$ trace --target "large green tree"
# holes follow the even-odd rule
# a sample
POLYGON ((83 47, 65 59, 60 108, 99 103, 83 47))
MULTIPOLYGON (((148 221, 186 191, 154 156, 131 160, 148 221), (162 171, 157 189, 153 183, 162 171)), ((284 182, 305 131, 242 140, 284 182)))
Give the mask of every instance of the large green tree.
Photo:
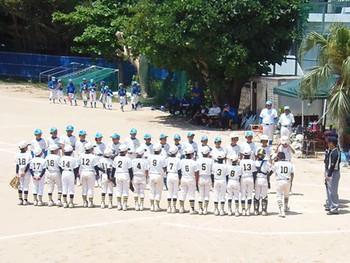
POLYGON ((201 79, 205 81, 219 102, 229 101, 233 106, 238 107, 242 85, 252 76, 268 73, 270 64, 281 63, 293 42, 298 40, 300 36, 300 30, 299 23, 303 20, 302 4, 304 0, 209 0, 140 0, 133 8, 135 15, 130 18, 124 31, 125 40, 135 56, 141 54, 145 55, 151 64, 170 70, 186 70, 192 79, 201 79))
POLYGON ((302 80, 300 88, 303 96, 308 97, 312 99, 315 95, 315 91, 331 81, 335 76, 336 81, 333 83, 333 87, 330 93, 328 101, 328 111, 337 122, 337 126, 339 137, 339 143, 342 150, 344 147, 344 129, 346 126, 346 118, 350 113, 350 29, 342 25, 333 25, 326 37, 316 32, 311 32, 302 43, 300 49, 300 60, 305 53, 316 47, 319 48, 318 56, 317 59, 318 65, 309 71, 307 73, 302 80))

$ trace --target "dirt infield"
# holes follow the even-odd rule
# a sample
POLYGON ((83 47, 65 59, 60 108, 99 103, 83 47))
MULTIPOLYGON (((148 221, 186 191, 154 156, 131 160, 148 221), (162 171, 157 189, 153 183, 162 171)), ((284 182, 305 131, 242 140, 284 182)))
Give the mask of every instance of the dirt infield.
MULTIPOLYGON (((130 209, 126 212, 106 209, 102 210, 98 207, 92 209, 82 208, 81 187, 76 187, 75 209, 67 209, 52 207, 17 206, 17 193, 7 185, 15 171, 14 156, 18 151, 17 145, 20 140, 32 141, 34 128, 41 128, 44 132, 44 138, 48 138, 50 127, 55 126, 62 135, 67 124, 74 125, 76 133, 80 128, 88 131, 87 140, 92 139, 96 132, 103 132, 105 143, 109 141, 109 135, 116 131, 122 135, 122 142, 127 136, 130 128, 136 128, 140 139, 146 131, 152 133, 155 142, 161 132, 168 133, 170 142, 174 133, 179 133, 184 140, 189 129, 195 131, 197 143, 201 135, 207 135, 212 145, 215 136, 222 136, 224 146, 229 143, 229 132, 202 130, 192 126, 182 119, 175 119, 164 113, 144 108, 132 112, 130 103, 123 114, 115 103, 113 111, 98 109, 83 108, 81 100, 78 107, 48 103, 48 92, 21 85, 0 84, 0 114, 1 118, 0 141, 1 174, 0 181, 0 205, 4 213, 1 217, 0 238, 0 262, 170 262, 346 262, 349 256, 350 230, 349 209, 350 189, 349 168, 342 168, 340 186, 341 210, 339 215, 327 216, 324 210, 325 191, 322 177, 323 169, 322 156, 318 159, 294 159, 296 169, 294 193, 290 200, 291 212, 284 218, 278 218, 274 186, 274 180, 269 196, 269 216, 231 217, 227 216, 217 217, 211 214, 206 216, 183 214, 152 213, 148 210, 139 212, 133 210, 133 199, 129 198, 130 209)), ((95 203, 99 205, 100 195, 100 188, 95 191, 95 203)), ((164 190, 161 205, 162 209, 166 208, 166 194, 164 190)), ((148 198, 148 191, 146 191, 146 207, 149 207, 148 198)), ((43 201, 47 202, 46 190, 43 201)))

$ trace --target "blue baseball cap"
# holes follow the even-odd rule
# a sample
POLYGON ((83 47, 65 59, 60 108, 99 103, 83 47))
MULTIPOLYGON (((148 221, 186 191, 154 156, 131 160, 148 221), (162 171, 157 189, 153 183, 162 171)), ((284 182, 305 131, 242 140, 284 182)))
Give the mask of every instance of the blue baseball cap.
POLYGON ((84 81, 86 81, 86 78, 81 79, 84 81))
POLYGON ((52 133, 58 130, 57 129, 56 127, 51 127, 50 129, 50 133, 52 133))
POLYGON ((187 137, 190 137, 195 135, 194 132, 190 131, 187 133, 187 137))
POLYGON ((72 125, 68 125, 66 128, 66 131, 74 131, 74 127, 72 125))
POLYGON ((105 81, 101 81, 101 84, 105 84, 106 82, 105 81))
POLYGON ((74 80, 70 79, 69 78, 69 82, 72 82, 74 80))
POLYGON ((181 136, 179 134, 175 134, 173 138, 175 140, 181 140, 181 136))
POLYGON ((272 105, 272 101, 268 100, 267 102, 266 100, 266 105, 272 105))
POLYGON ((224 108, 229 106, 230 105, 226 103, 223 105, 223 109, 224 108))
POLYGON ((116 133, 113 133, 110 137, 110 138, 115 139, 120 139, 120 135, 116 133))
POLYGON ((151 134, 147 133, 144 135, 144 139, 151 139, 151 137, 152 139, 151 134))
POLYGON ((78 134, 79 136, 83 136, 87 134, 85 130, 80 130, 78 134))
POLYGON ((94 81, 94 79, 90 79, 90 82, 93 83, 94 81))
POLYGON ((131 81, 133 82, 130 84, 135 85, 138 83, 136 81, 131 81))
POLYGON ((35 129, 34 134, 35 135, 37 135, 42 134, 42 130, 40 129, 35 129))
POLYGON ((54 75, 51 79, 54 80, 55 80, 55 79, 54 75))
POLYGON ((62 82, 62 80, 60 79, 58 79, 57 82, 62 82))
POLYGON ((166 134, 162 133, 161 133, 159 137, 159 139, 163 139, 168 137, 166 134))
POLYGON ((245 137, 253 136, 253 132, 252 131, 248 131, 245 133, 245 137))
POLYGON ((103 137, 102 133, 98 133, 100 132, 96 133, 95 138, 102 138, 103 137))
POLYGON ((121 86, 125 86, 124 85, 123 83, 119 83, 119 87, 121 86))
POLYGON ((130 131, 130 134, 137 134, 137 130, 134 128, 133 127, 130 131))
POLYGON ((222 139, 220 137, 217 137, 214 139, 214 143, 221 142, 222 142, 222 139))
POLYGON ((201 141, 205 141, 209 139, 208 138, 206 135, 204 135, 201 137, 201 141))
POLYGON ((140 83, 136 83, 137 86, 140 86, 140 83))

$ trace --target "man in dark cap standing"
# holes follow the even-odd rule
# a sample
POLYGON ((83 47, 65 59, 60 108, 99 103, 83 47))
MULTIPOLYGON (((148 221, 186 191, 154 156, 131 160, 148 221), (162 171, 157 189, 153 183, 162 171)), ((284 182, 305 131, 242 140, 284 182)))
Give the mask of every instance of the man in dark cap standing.
POLYGON ((328 207, 327 205, 326 210, 328 215, 338 214, 339 200, 338 192, 338 188, 340 177, 340 155, 341 157, 340 151, 338 147, 338 141, 337 137, 333 136, 334 137, 329 137, 327 141, 328 145, 328 151, 326 151, 325 166, 325 179, 327 194, 327 201, 328 207))

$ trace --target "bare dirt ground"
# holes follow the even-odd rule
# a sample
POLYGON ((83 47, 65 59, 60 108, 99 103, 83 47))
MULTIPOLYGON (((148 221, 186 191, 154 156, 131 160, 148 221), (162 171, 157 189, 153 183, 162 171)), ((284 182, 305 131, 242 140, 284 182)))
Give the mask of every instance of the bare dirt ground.
MULTIPOLYGON (((2 210, 0 233, 0 262, 178 262, 345 262, 349 259, 350 225, 349 209, 350 189, 349 168, 343 168, 340 184, 341 215, 327 216, 324 210, 325 191, 322 177, 323 171, 322 155, 317 159, 295 159, 296 172, 294 188, 294 193, 290 200, 291 210, 285 219, 277 217, 277 208, 273 180, 269 198, 269 216, 265 217, 260 216, 240 217, 191 216, 186 214, 153 213, 149 211, 137 212, 133 210, 133 200, 129 198, 130 209, 126 212, 98 208, 90 209, 81 207, 80 187, 76 188, 76 209, 67 209, 52 207, 17 206, 17 193, 7 185, 15 170, 14 157, 18 151, 17 144, 24 139, 32 141, 34 128, 42 128, 45 138, 49 136, 49 128, 55 125, 59 130, 59 135, 63 133, 67 124, 75 126, 76 133, 79 129, 86 129, 90 140, 97 131, 104 133, 104 141, 108 142, 110 133, 119 132, 124 140, 132 127, 137 127, 140 139, 146 131, 151 133, 156 141, 159 134, 165 132, 171 137, 178 132, 184 139, 188 130, 195 130, 197 143, 201 135, 207 135, 212 143, 215 136, 222 136, 224 146, 229 143, 229 131, 204 130, 192 126, 182 119, 169 118, 168 114, 143 108, 136 112, 131 110, 130 103, 123 114, 115 103, 113 111, 98 109, 82 108, 82 101, 78 107, 48 103, 48 91, 35 89, 27 85, 0 83, 0 114, 1 118, 0 141, 1 172, 0 183, 0 206, 2 210)), ((166 192, 163 192, 161 207, 166 208, 166 192)), ((99 205, 100 189, 96 189, 95 203, 99 205)), ((45 193, 43 201, 48 201, 45 193)))

